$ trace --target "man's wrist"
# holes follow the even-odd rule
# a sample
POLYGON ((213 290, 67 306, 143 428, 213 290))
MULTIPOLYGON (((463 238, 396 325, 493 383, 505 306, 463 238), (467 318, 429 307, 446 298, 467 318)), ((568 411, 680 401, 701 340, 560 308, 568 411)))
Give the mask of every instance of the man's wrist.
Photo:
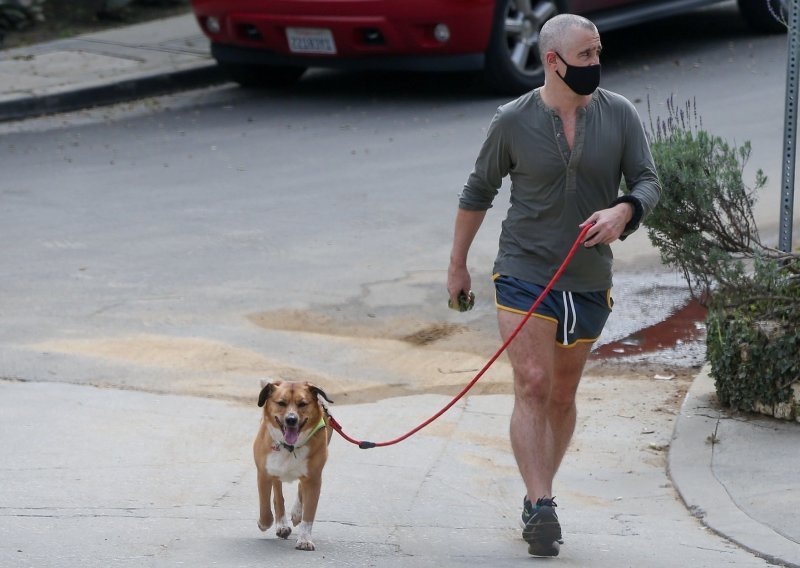
POLYGON ((466 256, 459 255, 455 254, 451 254, 450 259, 450 266, 453 268, 466 268, 467 262, 466 256))
POLYGON ((642 219, 643 215, 643 207, 639 199, 631 195, 623 195, 614 200, 608 207, 611 208, 624 203, 629 205, 633 208, 633 212, 624 229, 621 237, 625 237, 637 230, 642 219))
POLYGON ((626 211, 627 211, 625 220, 626 224, 632 219, 635 213, 635 207, 633 204, 625 202, 627 203, 621 203, 616 205, 615 207, 622 207, 626 211))

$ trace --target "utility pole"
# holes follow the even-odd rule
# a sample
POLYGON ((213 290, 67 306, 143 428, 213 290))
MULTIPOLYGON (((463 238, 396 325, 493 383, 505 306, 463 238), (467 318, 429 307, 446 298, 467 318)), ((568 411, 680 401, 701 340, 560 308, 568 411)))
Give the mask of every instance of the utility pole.
POLYGON ((789 0, 788 13, 788 53, 785 110, 784 141, 780 221, 779 248, 784 252, 791 252, 792 246, 792 233, 794 190, 797 125, 798 103, 798 80, 800 60, 800 0, 789 0))

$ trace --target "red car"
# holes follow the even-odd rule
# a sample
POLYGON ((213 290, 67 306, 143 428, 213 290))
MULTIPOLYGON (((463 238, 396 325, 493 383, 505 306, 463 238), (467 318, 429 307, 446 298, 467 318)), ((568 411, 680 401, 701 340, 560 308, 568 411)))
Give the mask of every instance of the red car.
MULTIPOLYGON (((715 3, 719 0, 254 0, 191 0, 201 28, 211 40, 212 55, 234 80, 245 86, 282 86, 298 80, 308 67, 335 67, 351 69, 380 69, 446 71, 482 71, 488 84, 496 91, 511 94, 524 92, 543 83, 543 72, 537 47, 539 29, 547 19, 560 12, 579 13, 592 20, 601 32, 676 14, 715 3)), ((789 0, 737 0, 741 13, 753 28, 766 32, 784 32, 789 0)))

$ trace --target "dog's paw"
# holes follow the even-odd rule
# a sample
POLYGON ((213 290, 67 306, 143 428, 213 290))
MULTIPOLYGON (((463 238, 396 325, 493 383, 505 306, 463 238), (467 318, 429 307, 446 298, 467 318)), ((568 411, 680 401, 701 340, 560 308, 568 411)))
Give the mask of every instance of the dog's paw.
POLYGON ((315 546, 311 538, 312 523, 302 522, 299 527, 298 532, 298 536, 295 548, 299 550, 311 551, 315 550, 315 546))
POLYGON ((273 518, 269 518, 264 520, 260 519, 258 521, 258 528, 263 532, 267 531, 272 525, 273 523, 273 518))
POLYGON ((276 534, 279 538, 286 539, 290 536, 292 530, 287 521, 285 516, 277 521, 276 526, 276 534))
POLYGON ((295 548, 298 550, 311 551, 315 551, 315 546, 313 542, 309 538, 299 537, 297 540, 295 548))
POLYGON ((284 539, 288 539, 288 538, 292 532, 292 528, 288 526, 283 526, 276 529, 276 535, 280 538, 284 539))

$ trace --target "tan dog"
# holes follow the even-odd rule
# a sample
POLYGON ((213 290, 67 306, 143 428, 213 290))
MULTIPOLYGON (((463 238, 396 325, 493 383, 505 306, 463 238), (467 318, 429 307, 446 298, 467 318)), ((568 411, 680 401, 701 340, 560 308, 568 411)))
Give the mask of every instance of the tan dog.
POLYGON ((322 389, 307 382, 302 383, 278 381, 264 385, 259 396, 258 405, 264 409, 260 427, 253 446, 256 465, 260 508, 258 527, 264 532, 276 521, 276 535, 286 540, 293 531, 287 522, 282 483, 299 480, 297 500, 290 515, 294 527, 299 524, 296 548, 302 550, 315 550, 311 535, 321 488, 321 474, 327 459, 327 447, 332 434, 323 404, 318 397, 332 403, 322 389), (270 507, 270 497, 274 493, 274 518, 270 507))

